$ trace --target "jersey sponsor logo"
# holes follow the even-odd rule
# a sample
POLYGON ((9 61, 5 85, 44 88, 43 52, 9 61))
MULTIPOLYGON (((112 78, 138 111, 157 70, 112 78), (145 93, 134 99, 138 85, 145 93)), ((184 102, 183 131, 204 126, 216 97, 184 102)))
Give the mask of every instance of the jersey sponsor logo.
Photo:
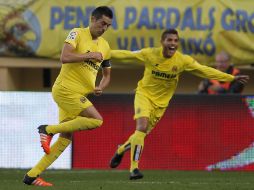
POLYGON ((176 77, 176 74, 169 74, 165 73, 152 70, 152 75, 156 77, 156 78, 167 79, 171 79, 176 77))
POLYGON ((94 69, 98 71, 100 68, 100 66, 99 66, 95 63, 91 61, 89 61, 85 62, 85 63, 90 66, 94 69))
POLYGON ((72 32, 71 31, 67 37, 67 39, 74 40, 75 40, 76 36, 77 36, 77 32, 73 31, 72 32))

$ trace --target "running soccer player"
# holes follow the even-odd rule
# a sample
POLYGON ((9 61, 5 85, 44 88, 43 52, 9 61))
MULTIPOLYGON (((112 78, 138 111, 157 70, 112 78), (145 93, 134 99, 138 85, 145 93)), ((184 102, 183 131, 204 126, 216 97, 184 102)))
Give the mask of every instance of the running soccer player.
POLYGON ((38 176, 51 165, 62 153, 71 142, 73 132, 76 131, 94 129, 101 126, 103 122, 102 117, 90 101, 85 97, 92 92, 96 95, 101 95, 105 87, 109 85, 110 79, 111 67, 109 59, 110 57, 110 48, 108 42, 100 36, 108 29, 112 22, 113 16, 112 10, 105 6, 101 6, 96 8, 92 13, 90 26, 86 28, 75 28, 71 30, 65 41, 62 51, 61 58, 62 65, 60 73, 56 80, 52 89, 52 95, 59 108, 59 120, 60 124, 56 125, 42 125, 38 127, 40 138, 42 148, 46 154, 41 159, 24 177, 23 182, 28 185, 43 186, 52 186, 52 184, 44 181, 44 180, 38 176), (98 86, 95 86, 95 81, 100 67, 102 67, 102 78, 98 86), (58 140, 50 147, 50 142, 54 135, 60 133, 58 140))
POLYGON ((179 76, 184 70, 197 76, 222 81, 231 81, 235 80, 245 84, 249 78, 249 77, 245 75, 234 76, 200 64, 192 58, 177 51, 179 39, 178 32, 174 29, 169 29, 164 31, 161 37, 161 47, 157 48, 146 48, 139 51, 133 52, 125 50, 115 50, 111 51, 111 59, 125 59, 143 61, 145 68, 143 78, 138 83, 135 95, 134 105, 135 113, 134 118, 136 121, 136 129, 135 131, 124 144, 120 145, 116 151, 110 162, 110 167, 115 168, 120 164, 125 152, 130 149, 131 151, 130 176, 130 180, 143 178, 143 174, 140 171, 138 166, 141 155, 144 148, 144 141, 146 137, 156 125, 163 115, 167 107, 169 102, 173 95, 177 86, 179 80, 179 76))

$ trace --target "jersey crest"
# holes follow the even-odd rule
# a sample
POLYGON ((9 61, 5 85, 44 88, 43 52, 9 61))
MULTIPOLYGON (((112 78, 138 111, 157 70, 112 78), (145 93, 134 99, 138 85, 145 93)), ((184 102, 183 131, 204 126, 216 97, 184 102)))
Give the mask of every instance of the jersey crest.
POLYGON ((67 37, 67 39, 74 40, 75 40, 77 36, 77 32, 76 31, 72 31, 72 33, 71 31, 67 37))

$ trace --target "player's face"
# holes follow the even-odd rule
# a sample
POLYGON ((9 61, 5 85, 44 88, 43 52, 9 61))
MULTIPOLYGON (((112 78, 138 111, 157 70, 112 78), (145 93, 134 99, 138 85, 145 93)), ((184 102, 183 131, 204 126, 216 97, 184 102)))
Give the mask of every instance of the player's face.
POLYGON ((175 53, 178 47, 178 44, 179 40, 178 35, 174 34, 167 34, 163 40, 161 40, 161 42, 163 49, 163 53, 164 57, 168 58, 173 56, 175 53))
POLYGON ((112 23, 112 19, 111 19, 108 17, 104 15, 101 18, 97 19, 94 17, 92 17, 90 29, 93 37, 97 38, 98 37, 102 35, 109 27, 112 23))

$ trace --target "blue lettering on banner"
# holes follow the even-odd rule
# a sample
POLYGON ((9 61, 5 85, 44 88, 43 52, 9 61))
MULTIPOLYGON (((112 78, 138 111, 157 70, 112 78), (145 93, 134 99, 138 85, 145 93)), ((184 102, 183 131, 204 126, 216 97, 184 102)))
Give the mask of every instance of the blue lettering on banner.
POLYGON ((242 32, 248 32, 248 30, 254 33, 254 24, 253 26, 254 20, 254 13, 253 13, 250 15, 248 15, 247 11, 243 10, 239 10, 233 11, 233 10, 228 8, 223 11, 221 19, 221 26, 222 26, 224 30, 228 30, 242 32))
MULTIPOLYGON (((138 38, 135 37, 131 38, 131 50, 133 50, 134 51, 139 49, 138 42, 137 43, 137 39, 138 38)), ((140 38, 140 44, 142 44, 142 38, 140 38)))
POLYGON ((192 55, 193 54, 200 54, 204 55, 204 54, 208 56, 212 56, 214 55, 216 51, 216 47, 214 42, 211 37, 212 34, 211 34, 205 39, 206 40, 193 38, 183 39, 181 37, 180 41, 182 49, 182 52, 186 54, 192 55))
POLYGON ((212 30, 214 27, 215 23, 215 19, 214 15, 213 15, 216 9, 214 7, 211 7, 210 11, 209 9, 209 15, 210 25, 208 27, 209 30, 212 30))
POLYGON ((141 12, 139 21, 137 25, 138 30, 139 29, 143 27, 143 26, 147 28, 148 29, 152 28, 150 26, 149 16, 149 12, 147 7, 144 7, 141 12))
POLYGON ((91 12, 93 11, 95 7, 86 7, 84 11, 79 7, 67 6, 63 8, 59 7, 53 7, 51 8, 50 25, 50 29, 55 29, 56 26, 62 24, 63 21, 64 30, 69 30, 76 27, 87 26, 89 25, 89 21, 91 12))
POLYGON ((208 26, 202 23, 202 9, 201 8, 197 8, 197 24, 196 29, 199 30, 205 30, 209 27, 208 26))
POLYGON ((128 48, 128 39, 129 38, 125 37, 122 39, 118 37, 117 39, 118 49, 120 49, 127 50, 128 48))
POLYGON ((136 11, 135 7, 126 7, 125 12, 124 27, 124 29, 128 29, 129 27, 129 25, 133 24, 135 22, 137 15, 137 9, 136 11))
MULTIPOLYGON (((50 29, 55 29, 58 25, 62 25, 63 24, 65 30, 69 30, 76 27, 87 27, 89 24, 90 19, 92 11, 96 8, 94 6, 90 6, 86 7, 83 9, 81 7, 75 6, 67 6, 63 8, 55 6, 54 5, 51 9, 50 14, 50 29)), ((117 22, 115 16, 114 16, 112 22, 112 27, 113 29, 117 29, 117 22)), ((114 9, 111 8, 113 13, 114 14, 114 9)))
POLYGON ((152 23, 153 23, 152 27, 153 29, 157 29, 157 28, 161 29, 165 28, 163 26, 163 19, 165 18, 166 14, 165 10, 163 9, 165 8, 155 7, 153 12, 153 16, 152 23))
POLYGON ((132 51, 139 50, 146 47, 154 47, 154 39, 153 37, 143 38, 145 37, 136 38, 138 37, 133 37, 127 38, 129 37, 124 37, 122 38, 118 37, 117 39, 118 49, 130 50, 132 51))
POLYGON ((248 22, 248 26, 251 32, 254 33, 254 23, 253 25, 254 21, 254 13, 249 17, 248 22))
POLYGON ((64 24, 64 28, 67 29, 78 27, 76 25, 77 23, 75 19, 75 11, 76 13, 75 7, 71 7, 67 6, 66 8, 65 6, 65 11, 64 24))
POLYGON ((110 9, 111 9, 113 13, 112 26, 113 29, 118 29, 118 24, 117 23, 115 11, 114 7, 110 7, 110 9))
POLYGON ((82 7, 77 7, 77 25, 76 27, 84 26, 88 26, 89 24, 90 16, 95 7, 86 7, 85 11, 83 12, 81 8, 82 7))
POLYGON ((180 13, 178 9, 174 8, 168 8, 167 12, 166 21, 166 28, 175 28, 179 25, 180 21, 180 13), (175 18, 175 21, 173 22, 171 22, 172 17, 173 18, 175 18))
POLYGON ((184 29, 188 28, 192 30, 196 29, 195 28, 193 15, 191 6, 190 8, 189 6, 185 11, 184 15, 183 16, 183 20, 181 28, 181 30, 186 30, 184 29))
POLYGON ((61 23, 62 19, 63 21, 64 14, 61 9, 60 7, 54 7, 54 5, 51 9, 50 16, 50 29, 55 29, 55 26, 61 23))
POLYGON ((214 26, 215 22, 215 18, 214 18, 213 14, 215 10, 215 9, 213 6, 209 11, 209 16, 210 24, 206 24, 202 23, 203 12, 201 11, 203 11, 202 8, 197 8, 197 21, 196 25, 197 24, 195 29, 198 30, 209 30, 207 29, 211 30, 214 26))
POLYGON ((247 32, 247 22, 245 21, 248 21, 248 17, 247 12, 242 10, 238 10, 237 12, 237 16, 238 18, 236 22, 236 31, 240 31, 247 32))
POLYGON ((232 9, 226 9, 222 14, 221 20, 221 24, 223 28, 223 29, 228 30, 233 30, 234 28, 234 22, 232 18, 234 14, 232 9), (228 21, 228 22, 226 21, 227 19, 228 21))
POLYGON ((202 31, 207 30, 212 30, 215 24, 215 20, 214 15, 215 10, 214 6, 209 9, 207 17, 209 17, 206 22, 203 18, 205 13, 201 7, 194 9, 191 7, 187 7, 183 13, 182 21, 180 15, 180 11, 176 8, 153 7, 152 11, 152 15, 149 11, 148 7, 144 6, 139 12, 135 7, 126 7, 125 10, 124 25, 124 29, 129 29, 130 25, 136 24, 136 28, 140 30, 143 26, 147 29, 157 29, 172 28, 176 28, 180 27, 181 30, 189 29, 194 30, 198 30, 202 31))

